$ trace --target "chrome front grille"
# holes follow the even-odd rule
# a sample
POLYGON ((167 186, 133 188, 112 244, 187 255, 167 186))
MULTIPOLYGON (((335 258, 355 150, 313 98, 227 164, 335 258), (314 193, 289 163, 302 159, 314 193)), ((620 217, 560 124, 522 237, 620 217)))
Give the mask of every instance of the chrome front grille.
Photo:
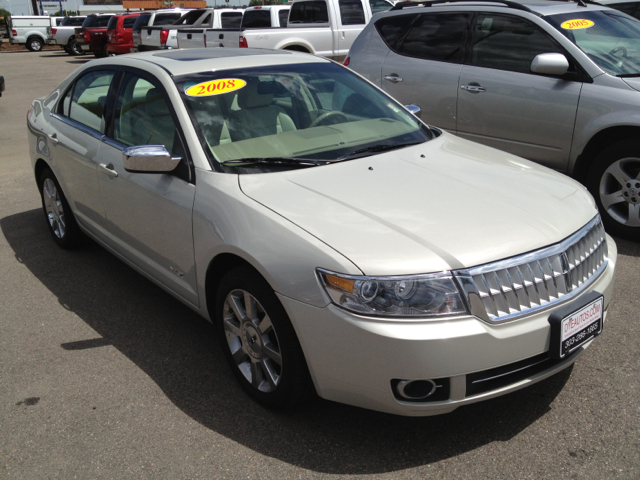
POLYGON ((466 294, 471 313, 491 323, 506 321, 542 308, 576 295, 600 275, 606 266, 606 239, 600 216, 596 216, 589 224, 560 243, 540 250, 501 261, 455 272, 456 277, 460 282, 466 294))

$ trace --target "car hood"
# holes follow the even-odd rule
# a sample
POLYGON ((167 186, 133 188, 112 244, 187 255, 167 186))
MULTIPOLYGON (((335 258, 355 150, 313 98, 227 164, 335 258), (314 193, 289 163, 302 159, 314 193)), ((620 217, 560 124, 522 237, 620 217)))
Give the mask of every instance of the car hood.
POLYGON ((623 78, 623 81, 632 88, 638 91, 640 91, 640 78, 633 77, 629 77, 627 78, 623 78))
POLYGON ((558 242, 579 229, 597 214, 594 200, 583 186, 570 178, 515 156, 444 133, 437 139, 415 146, 332 165, 278 173, 240 175, 240 188, 246 195, 286 218, 350 259, 365 275, 396 275, 433 272, 474 266, 520 254, 558 242))

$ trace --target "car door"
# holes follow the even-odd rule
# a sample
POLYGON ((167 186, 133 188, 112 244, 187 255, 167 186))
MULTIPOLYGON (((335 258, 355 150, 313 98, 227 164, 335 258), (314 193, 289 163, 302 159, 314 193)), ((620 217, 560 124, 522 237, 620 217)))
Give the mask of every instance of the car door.
POLYGON ((530 72, 531 61, 540 53, 566 53, 549 35, 537 26, 525 19, 509 15, 490 13, 480 13, 475 21, 470 57, 462 70, 459 86, 457 131, 460 136, 515 154, 560 170, 565 170, 569 158, 578 102, 582 86, 581 78, 578 74, 571 78, 539 75, 530 72))
POLYGON ((464 42, 470 15, 466 13, 446 13, 410 14, 386 17, 376 22, 376 28, 391 50, 383 61, 381 76, 383 89, 403 104, 418 104, 422 109, 422 119, 429 124, 454 132, 456 128, 456 107, 458 91, 458 79, 462 67, 464 42))
POLYGON ((104 212, 99 192, 96 161, 106 127, 107 109, 107 102, 115 72, 111 70, 93 70, 83 75, 67 89, 51 118, 52 133, 48 136, 53 160, 54 171, 62 183, 66 196, 72 204, 73 210, 79 222, 93 233, 97 233, 103 222, 104 212))
POLYGON ((105 210, 109 246, 160 283, 193 305, 198 306, 193 246, 192 217, 195 188, 183 136, 167 96, 159 82, 147 73, 129 71, 124 74, 117 97, 112 125, 103 143, 99 157, 99 186, 105 210), (123 164, 123 152, 126 147, 140 145, 164 145, 173 156, 183 158, 175 172, 165 173, 133 173, 125 170, 123 164))

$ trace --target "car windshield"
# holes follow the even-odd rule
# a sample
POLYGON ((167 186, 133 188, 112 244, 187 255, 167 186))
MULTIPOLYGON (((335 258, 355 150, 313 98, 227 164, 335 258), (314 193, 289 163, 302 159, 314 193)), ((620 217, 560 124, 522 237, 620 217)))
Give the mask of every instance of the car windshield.
POLYGON ((175 77, 175 81, 213 165, 238 163, 242 160, 270 160, 280 159, 280 165, 293 166, 298 159, 323 164, 424 142, 432 138, 432 132, 394 101, 343 67, 332 63, 308 63, 200 73, 175 77))
POLYGON ((631 76, 640 75, 640 22, 620 12, 612 10, 602 10, 586 12, 546 16, 547 21, 581 49, 601 68, 607 73, 617 76, 631 76))

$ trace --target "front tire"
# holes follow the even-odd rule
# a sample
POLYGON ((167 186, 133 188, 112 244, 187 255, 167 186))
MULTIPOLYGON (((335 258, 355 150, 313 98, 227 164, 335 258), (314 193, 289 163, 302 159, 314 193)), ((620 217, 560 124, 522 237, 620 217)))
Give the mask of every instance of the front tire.
POLYGON ((45 168, 41 173, 39 181, 39 189, 41 194, 43 209, 49 230, 55 242, 61 247, 67 249, 76 247, 81 244, 82 235, 74 216, 56 178, 49 168, 45 168))
POLYGON ((239 267, 229 272, 222 280, 216 299, 216 321, 222 347, 234 375, 244 390, 257 401, 266 406, 276 408, 288 408, 298 404, 312 392, 313 388, 303 353, 293 327, 282 305, 269 285, 256 271, 249 267, 239 267))
POLYGON ((596 158, 589 171, 587 181, 587 186, 595 199, 601 214, 605 228, 609 233, 629 240, 640 241, 640 140, 623 140, 606 147, 596 158))
POLYGON ((27 41, 26 45, 29 50, 33 52, 37 52, 42 50, 44 44, 42 40, 38 37, 30 37, 27 41))

